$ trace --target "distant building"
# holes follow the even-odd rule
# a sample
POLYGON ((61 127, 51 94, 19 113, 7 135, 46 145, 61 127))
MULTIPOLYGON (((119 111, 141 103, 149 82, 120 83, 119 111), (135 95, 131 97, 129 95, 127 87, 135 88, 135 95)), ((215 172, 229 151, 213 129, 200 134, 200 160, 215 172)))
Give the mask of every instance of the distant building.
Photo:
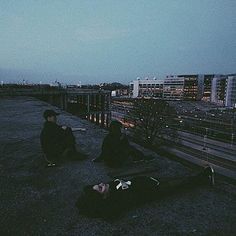
POLYGON ((211 99, 211 91, 212 79, 216 76, 213 74, 208 74, 202 75, 204 74, 195 74, 191 75, 178 75, 178 77, 183 77, 184 79, 184 100, 199 100, 210 101, 211 99))
POLYGON ((183 77, 184 79, 184 90, 183 99, 186 100, 201 100, 203 96, 204 84, 204 75, 194 74, 192 75, 178 75, 178 77, 183 77))
POLYGON ((207 74, 203 75, 199 74, 195 74, 193 75, 187 75, 167 76, 164 80, 154 79, 148 79, 150 78, 142 79, 138 78, 130 83, 130 97, 134 98, 141 97, 146 97, 163 98, 167 100, 201 100, 218 104, 223 106, 234 107, 236 103, 236 74, 226 75, 221 75, 207 74))
POLYGON ((81 84, 78 83, 77 85, 66 85, 66 88, 69 89, 80 89, 81 88, 81 84))
POLYGON ((231 75, 233 76, 228 76, 227 82, 226 85, 225 104, 225 106, 230 107, 236 107, 236 75, 231 75))
POLYGON ((130 95, 132 98, 143 97, 149 97, 162 98, 163 96, 163 90, 164 80, 156 79, 155 78, 153 79, 145 78, 147 79, 140 79, 138 76, 137 80, 132 81, 130 84, 130 95))
POLYGON ((135 80, 130 83, 130 96, 134 98, 139 97, 151 97, 168 99, 173 100, 201 100, 203 96, 204 86, 204 75, 178 75, 176 76, 167 76, 164 80, 156 79, 139 79, 135 80))
POLYGON ((171 77, 166 77, 164 80, 163 94, 163 98, 167 100, 182 100, 184 96, 184 78, 182 77, 177 77, 169 76, 171 77))
POLYGON ((211 102, 220 105, 225 105, 225 98, 226 88, 227 80, 227 76, 222 76, 223 75, 219 76, 215 76, 212 80, 211 89, 211 102))
POLYGON ((207 74, 205 75, 204 76, 204 80, 203 95, 202 100, 209 102, 210 102, 211 98, 211 90, 212 82, 213 78, 217 75, 211 74, 207 74))
POLYGON ((117 96, 116 91, 117 90, 113 90, 111 93, 112 98, 113 97, 116 97, 117 96))
POLYGON ((228 75, 230 76, 224 75, 220 75, 222 76, 216 76, 212 79, 211 94, 211 102, 214 103, 224 106, 229 107, 235 107, 236 101, 236 75, 228 75))
POLYGON ((111 92, 111 96, 114 97, 128 97, 129 92, 128 88, 123 88, 119 89, 113 90, 111 92))

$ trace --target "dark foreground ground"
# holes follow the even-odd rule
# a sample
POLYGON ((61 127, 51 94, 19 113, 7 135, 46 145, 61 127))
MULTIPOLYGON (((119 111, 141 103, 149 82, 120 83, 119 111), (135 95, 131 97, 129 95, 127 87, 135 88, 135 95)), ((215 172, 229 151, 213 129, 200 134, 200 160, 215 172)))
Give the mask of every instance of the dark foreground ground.
MULTIPOLYGON (((89 155, 88 160, 81 162, 69 162, 61 166, 53 168, 46 168, 43 160, 39 142, 39 134, 43 124, 42 114, 45 109, 54 107, 32 98, 22 97, 19 98, 1 98, 0 103, 0 235, 124 235, 235 235, 236 231, 235 221, 236 217, 236 209, 235 202, 236 190, 235 186, 216 178, 216 184, 214 188, 202 187, 189 192, 172 196, 159 202, 153 202, 136 209, 128 211, 123 217, 113 222, 109 222, 99 219, 91 219, 81 216, 75 206, 76 200, 84 185, 109 180, 108 174, 113 171, 100 164, 95 164, 91 160, 99 155, 103 137, 107 132, 86 121, 82 120, 63 111, 59 118, 59 123, 74 127, 83 127, 87 129, 85 133, 79 132, 75 133, 78 145, 81 149, 89 155)), ((149 167, 156 167, 156 172, 151 174, 162 178, 187 175, 193 171, 178 163, 152 153, 141 148, 147 154, 156 155, 156 161, 148 163, 149 167)), ((131 171, 139 170, 146 167, 138 165, 124 171, 131 171)))

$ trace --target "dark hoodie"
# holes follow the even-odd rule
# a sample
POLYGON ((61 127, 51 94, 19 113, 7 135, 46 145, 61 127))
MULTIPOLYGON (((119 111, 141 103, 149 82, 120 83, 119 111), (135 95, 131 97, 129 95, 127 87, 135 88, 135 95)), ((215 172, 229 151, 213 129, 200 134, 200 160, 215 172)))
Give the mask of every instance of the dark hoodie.
POLYGON ((43 151, 49 159, 57 159, 62 153, 65 149, 66 148, 65 137, 65 130, 63 130, 60 126, 53 122, 46 121, 40 135, 41 146, 43 151))

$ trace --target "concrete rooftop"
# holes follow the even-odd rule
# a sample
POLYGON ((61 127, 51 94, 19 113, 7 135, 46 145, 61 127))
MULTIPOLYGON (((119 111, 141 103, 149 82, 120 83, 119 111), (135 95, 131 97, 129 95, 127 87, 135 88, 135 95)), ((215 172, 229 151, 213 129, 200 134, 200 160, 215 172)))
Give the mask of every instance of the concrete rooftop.
POLYGON ((125 235, 235 235, 236 231, 235 221, 236 213, 235 199, 236 191, 236 186, 216 178, 216 187, 202 187, 189 192, 169 197, 159 202, 150 203, 136 209, 131 210, 121 218, 113 222, 107 222, 101 219, 90 219, 78 214, 75 203, 84 185, 111 180, 111 176, 132 173, 139 171, 149 171, 149 175, 158 176, 162 178, 187 175, 194 171, 179 163, 156 154, 137 146, 147 154, 156 156, 156 160, 145 165, 136 164, 123 170, 112 170, 105 167, 102 163, 96 164, 90 161, 99 155, 103 138, 107 132, 85 120, 80 119, 64 111, 60 111, 59 123, 74 127, 81 127, 86 128, 86 132, 75 132, 78 147, 89 155, 88 160, 81 162, 69 162, 54 168, 47 168, 43 159, 39 141, 39 136, 43 123, 42 112, 49 108, 58 109, 44 102, 29 97, 5 98, 0 98, 0 184, 1 188, 0 195, 0 235, 125 235))

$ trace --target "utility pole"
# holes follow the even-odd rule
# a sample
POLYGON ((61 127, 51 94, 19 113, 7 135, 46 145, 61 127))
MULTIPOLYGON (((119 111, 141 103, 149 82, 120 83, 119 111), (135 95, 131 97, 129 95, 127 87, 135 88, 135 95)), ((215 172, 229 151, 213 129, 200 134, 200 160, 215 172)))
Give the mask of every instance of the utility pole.
POLYGON ((235 113, 236 109, 236 105, 235 103, 233 110, 233 114, 231 122, 231 148, 234 144, 234 129, 235 131, 234 127, 235 113))

